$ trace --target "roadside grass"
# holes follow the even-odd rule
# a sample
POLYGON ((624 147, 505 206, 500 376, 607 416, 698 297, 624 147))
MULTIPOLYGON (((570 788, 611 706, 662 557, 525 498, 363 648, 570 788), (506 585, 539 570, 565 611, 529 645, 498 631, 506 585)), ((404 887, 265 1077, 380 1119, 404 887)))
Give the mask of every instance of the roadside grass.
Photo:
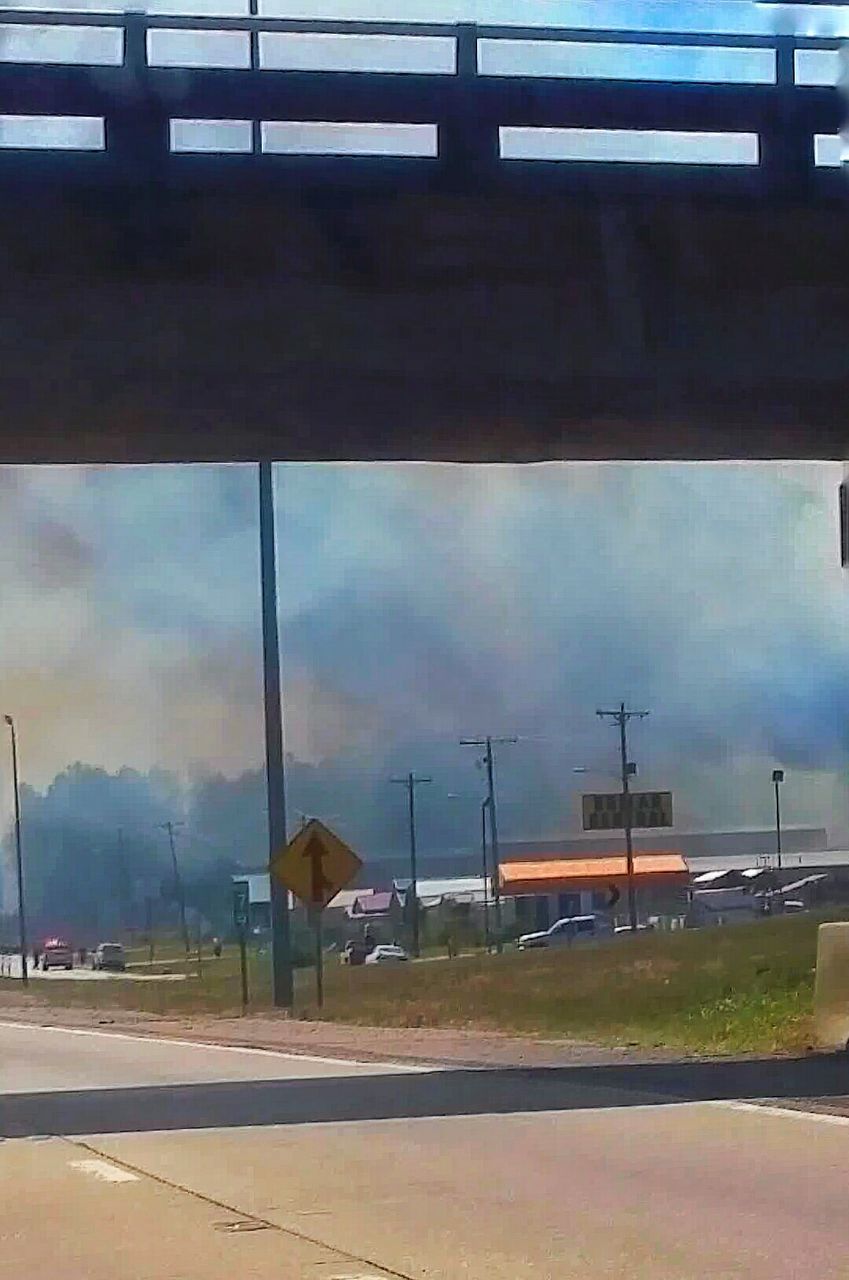
MULTIPOLYGON (((334 956, 327 958, 323 1019, 371 1026, 475 1028, 614 1044, 657 1047, 696 1053, 793 1052, 809 1045, 817 926, 826 916, 808 915, 717 929, 619 937, 613 942, 566 951, 505 952, 502 956, 478 955, 392 967, 342 967, 334 956)), ((55 1005, 129 1009, 161 1014, 238 1013, 240 1006, 238 951, 227 947, 221 959, 205 958, 199 976, 196 963, 187 965, 185 982, 35 981, 29 984, 33 999, 55 1005)), ((253 953, 249 958, 252 1013, 270 1008, 269 955, 253 953)), ((296 1014, 317 1018, 312 971, 296 971, 296 1014)), ((0 982, 0 1001, 12 1003, 20 985, 8 979, 0 982)))

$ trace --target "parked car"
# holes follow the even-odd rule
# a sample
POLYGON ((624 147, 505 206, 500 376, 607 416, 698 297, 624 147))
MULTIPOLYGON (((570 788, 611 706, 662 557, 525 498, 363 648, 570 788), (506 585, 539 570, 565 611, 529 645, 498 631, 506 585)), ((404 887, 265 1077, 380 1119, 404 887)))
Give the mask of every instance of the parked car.
POLYGON ((91 966, 94 970, 107 970, 123 972, 127 966, 123 946, 117 943, 101 943, 92 955, 91 966))
POLYGON ((362 965, 365 961, 371 949, 370 945, 361 939, 352 939, 347 942, 340 954, 341 963, 353 966, 362 965))
POLYGON ((395 964, 409 961, 409 957, 403 947, 396 945, 377 945, 365 958, 365 964, 395 964))
POLYGON ((594 940, 611 934, 610 922, 605 918, 597 915, 584 915, 560 919, 546 930, 524 934, 519 937, 517 945, 520 950, 565 946, 594 940))
POLYGON ((73 970, 73 953, 69 944, 59 939, 51 939, 46 941, 40 955, 40 966, 43 972, 53 968, 63 968, 67 970, 73 970))

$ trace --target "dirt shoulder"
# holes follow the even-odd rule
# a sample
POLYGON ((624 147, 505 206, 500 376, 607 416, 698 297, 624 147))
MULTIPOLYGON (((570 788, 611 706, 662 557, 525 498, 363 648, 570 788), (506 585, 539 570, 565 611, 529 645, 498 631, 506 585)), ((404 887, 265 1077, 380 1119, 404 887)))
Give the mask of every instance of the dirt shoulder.
POLYGON ((0 1020, 107 1032, 191 1040, 206 1043, 363 1061, 390 1060, 474 1067, 542 1067, 681 1060, 682 1054, 659 1050, 647 1050, 635 1046, 603 1047, 572 1040, 555 1040, 471 1030, 368 1027, 295 1019, 282 1015, 251 1015, 234 1017, 199 1014, 181 1017, 117 1010, 108 1012, 89 1008, 62 1008, 19 997, 0 999, 0 1020))

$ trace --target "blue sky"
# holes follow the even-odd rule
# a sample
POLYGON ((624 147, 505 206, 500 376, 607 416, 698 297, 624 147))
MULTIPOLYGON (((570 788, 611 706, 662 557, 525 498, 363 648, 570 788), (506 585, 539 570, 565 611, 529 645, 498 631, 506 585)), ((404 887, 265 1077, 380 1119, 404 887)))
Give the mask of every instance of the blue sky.
MULTIPOLYGON (((849 702, 849 587, 837 563, 835 497, 841 469, 833 465, 554 465, 522 467, 284 465, 277 467, 280 588, 288 748, 311 762, 340 754, 376 776, 403 757, 413 768, 440 758, 459 770, 457 740, 462 734, 515 733, 541 775, 564 778, 563 824, 571 820, 574 765, 611 767, 614 743, 593 712, 622 698, 652 708, 651 719, 634 732, 645 785, 676 787, 681 825, 696 827, 770 822, 768 773, 775 762, 788 768, 788 821, 817 821, 844 831, 849 702)), ((231 774, 261 761, 256 479, 252 467, 197 467, 9 469, 0 471, 0 683, 3 705, 19 717, 26 775, 37 784, 78 758, 109 767, 163 764, 182 773, 217 767, 231 774)))

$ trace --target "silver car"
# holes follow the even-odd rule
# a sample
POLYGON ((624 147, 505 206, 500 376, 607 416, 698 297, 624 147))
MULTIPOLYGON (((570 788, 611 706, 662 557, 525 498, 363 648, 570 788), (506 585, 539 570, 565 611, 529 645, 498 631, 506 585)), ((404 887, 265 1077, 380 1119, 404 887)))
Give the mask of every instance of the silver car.
POLYGON ((524 934, 519 937, 517 945, 520 950, 536 949, 571 945, 610 936, 611 932, 610 922, 605 918, 595 915, 584 915, 560 919, 547 930, 524 934))
POLYGON ((394 964, 406 962, 410 959, 403 947, 395 945, 377 945, 365 958, 365 965, 382 964, 394 964))
POLYGON ((91 965, 94 970, 123 972, 126 966, 125 953, 122 945, 117 943, 101 943, 97 948, 92 956, 91 965))

